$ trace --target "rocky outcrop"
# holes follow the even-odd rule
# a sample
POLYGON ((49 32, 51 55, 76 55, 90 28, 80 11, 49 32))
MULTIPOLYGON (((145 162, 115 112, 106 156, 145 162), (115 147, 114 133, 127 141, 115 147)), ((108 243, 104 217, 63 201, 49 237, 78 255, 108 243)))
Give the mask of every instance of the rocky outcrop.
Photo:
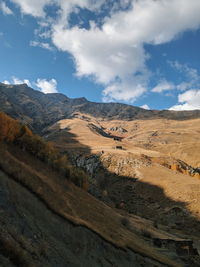
POLYGON ((70 156, 72 161, 77 167, 85 169, 90 175, 94 175, 97 172, 101 165, 99 158, 101 154, 96 154, 98 155, 93 154, 95 155, 88 155, 90 156, 82 155, 69 155, 69 158, 70 156))
POLYGON ((195 178, 200 179, 200 172, 199 168, 194 168, 186 164, 185 162, 178 160, 177 162, 172 164, 172 165, 169 166, 169 168, 175 171, 177 171, 184 174, 189 175, 195 178))
POLYGON ((119 156, 121 155, 116 155, 113 153, 109 153, 102 151, 101 153, 88 155, 80 154, 82 155, 70 154, 69 155, 69 156, 75 165, 78 167, 84 168, 87 172, 93 175, 97 172, 98 172, 100 168, 104 170, 104 169, 108 172, 118 175, 131 178, 140 176, 139 175, 139 171, 140 167, 145 166, 150 166, 151 162, 149 158, 144 156, 140 157, 136 157, 136 156, 131 154, 131 153, 125 156, 125 155, 119 156))
POLYGON ((97 134, 107 138, 113 138, 113 136, 109 135, 111 134, 106 133, 102 127, 98 127, 98 126, 92 123, 89 123, 88 126, 91 131, 97 134))
POLYGON ((111 127, 109 130, 111 131, 118 132, 122 134, 122 133, 126 133, 128 131, 120 126, 119 127, 117 126, 114 127, 111 127))
POLYGON ((156 163, 172 170, 175 171, 179 172, 186 175, 192 176, 192 177, 200 179, 200 168, 194 168, 183 161, 178 159, 168 158, 170 157, 159 157, 155 158, 151 157, 153 158, 149 158, 152 162, 156 163))

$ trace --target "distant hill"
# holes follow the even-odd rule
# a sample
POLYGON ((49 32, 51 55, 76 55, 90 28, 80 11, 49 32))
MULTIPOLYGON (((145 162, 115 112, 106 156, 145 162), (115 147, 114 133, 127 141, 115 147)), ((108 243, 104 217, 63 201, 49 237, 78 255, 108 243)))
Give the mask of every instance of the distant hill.
POLYGON ((84 98, 79 98, 71 99, 64 95, 59 93, 47 94, 34 90, 25 84, 17 85, 7 85, 0 82, 0 110, 5 112, 9 115, 26 123, 37 132, 41 132, 43 128, 63 118, 71 118, 77 112, 93 115, 95 117, 111 120, 115 119, 128 120, 143 119, 164 118, 178 120, 192 119, 200 117, 200 110, 188 111, 174 111, 164 110, 160 111, 156 110, 147 110, 137 107, 129 105, 117 103, 99 103, 91 102, 84 98))

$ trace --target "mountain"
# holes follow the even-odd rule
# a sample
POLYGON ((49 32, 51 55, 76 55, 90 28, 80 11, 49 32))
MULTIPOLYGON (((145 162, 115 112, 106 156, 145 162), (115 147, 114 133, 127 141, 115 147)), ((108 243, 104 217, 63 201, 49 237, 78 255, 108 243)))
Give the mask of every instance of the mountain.
MULTIPOLYGON (((58 266, 62 267, 89 266, 103 266, 107 267, 114 266, 134 266, 138 267, 145 266, 182 266, 183 260, 188 261, 184 254, 183 244, 191 248, 190 255, 198 254, 192 245, 192 241, 169 234, 166 230, 160 230, 149 221, 136 216, 121 213, 93 197, 84 190, 71 183, 69 177, 58 171, 49 164, 50 155, 55 152, 53 148, 49 149, 48 143, 44 143, 27 128, 2 113, 0 120, 0 183, 1 191, 0 198, 1 202, 0 211, 2 215, 0 219, 0 266, 4 267, 27 267, 58 266), (155 242, 165 239, 180 248, 177 256, 169 249, 161 250, 155 242)), ((72 171, 71 176, 76 174, 72 171)))
POLYGON ((150 111, 128 105, 115 103, 92 103, 83 98, 71 99, 61 94, 44 94, 25 85, 8 85, 0 84, 0 110, 10 115, 12 119, 0 112, 0 212, 5 216, 0 216, 0 266, 7 266, 84 266, 195 266, 199 266, 200 236, 200 199, 199 195, 200 181, 200 162, 199 158, 200 148, 200 111, 186 111, 182 112, 166 111, 150 111))
POLYGON ((124 104, 114 103, 96 103, 88 101, 84 98, 71 99, 64 95, 56 93, 52 94, 44 94, 41 92, 29 88, 26 84, 16 85, 8 85, 1 83, 0 86, 0 110, 5 112, 9 115, 20 120, 29 125, 37 132, 41 132, 43 128, 61 119, 73 117, 74 114, 78 112, 95 116, 93 117, 111 120, 116 119, 127 120, 142 119, 163 118, 180 120, 196 118, 200 117, 200 110, 192 111, 172 111, 164 110, 160 111, 154 110, 148 110, 124 104))

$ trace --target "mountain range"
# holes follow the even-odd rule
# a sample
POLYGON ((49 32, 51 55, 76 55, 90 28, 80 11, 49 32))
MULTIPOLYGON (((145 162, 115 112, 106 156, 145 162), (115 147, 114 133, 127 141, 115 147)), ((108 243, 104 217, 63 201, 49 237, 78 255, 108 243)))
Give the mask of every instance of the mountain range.
POLYGON ((0 82, 0 105, 1 111, 3 111, 14 118, 19 119, 23 122, 31 126, 36 132, 40 132, 44 127, 64 118, 71 118, 74 114, 78 112, 91 115, 97 118, 103 118, 111 120, 116 119, 126 120, 147 119, 166 118, 164 119, 181 120, 200 118, 200 110, 188 111, 150 110, 146 110, 135 106, 117 103, 97 103, 88 101, 85 97, 79 98, 71 99, 64 95, 59 93, 47 94, 32 89, 25 84, 15 85, 7 85, 0 82))

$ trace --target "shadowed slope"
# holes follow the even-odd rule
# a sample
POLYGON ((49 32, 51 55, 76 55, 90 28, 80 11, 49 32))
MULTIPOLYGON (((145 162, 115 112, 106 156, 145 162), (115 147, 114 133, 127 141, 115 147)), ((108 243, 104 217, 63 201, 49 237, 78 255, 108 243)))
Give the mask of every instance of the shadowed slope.
MULTIPOLYGON (((175 262, 169 260, 168 257, 161 255, 160 253, 150 246, 136 234, 130 230, 126 229, 121 222, 122 217, 113 210, 97 200, 85 192, 79 189, 69 182, 51 172, 51 175, 48 171, 48 176, 43 173, 47 174, 47 170, 43 164, 38 162, 37 165, 39 169, 43 169, 42 173, 35 170, 31 166, 27 165, 30 156, 26 154, 26 163, 18 160, 7 150, 1 149, 0 165, 3 172, 7 174, 12 185, 14 181, 18 184, 17 187, 21 186, 36 197, 37 201, 41 201, 46 207, 49 210, 54 214, 64 220, 70 221, 76 225, 81 225, 101 236, 105 240, 117 247, 123 249, 130 249, 140 254, 172 266, 176 266, 175 262)), ((19 198, 15 204, 19 210, 21 201, 19 198)), ((30 209, 31 205, 27 198, 27 208, 30 209)), ((6 205, 4 211, 8 210, 12 207, 6 205)), ((9 226, 3 228, 10 232, 9 226)), ((40 216, 37 220, 41 220, 44 216, 40 216)), ((13 194, 11 189, 9 189, 11 195, 13 194)), ((46 224, 47 229, 50 227, 46 224)))

